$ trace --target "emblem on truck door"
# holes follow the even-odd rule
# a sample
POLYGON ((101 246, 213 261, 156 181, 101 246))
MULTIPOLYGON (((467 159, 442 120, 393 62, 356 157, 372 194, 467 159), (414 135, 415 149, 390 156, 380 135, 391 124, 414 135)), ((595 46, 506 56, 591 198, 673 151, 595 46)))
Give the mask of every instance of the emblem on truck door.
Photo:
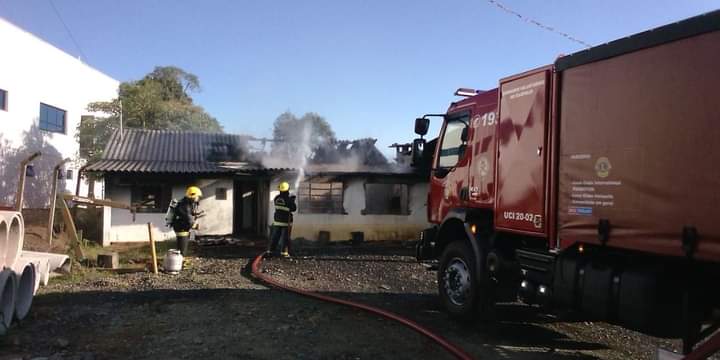
POLYGON ((606 157, 601 157, 596 161, 595 165, 595 169, 598 177, 603 178, 605 178, 609 176, 610 171, 612 168, 611 164, 608 158, 606 157))
POLYGON ((479 175, 483 178, 487 176, 489 172, 489 162, 487 158, 483 156, 479 158, 477 167, 479 175))

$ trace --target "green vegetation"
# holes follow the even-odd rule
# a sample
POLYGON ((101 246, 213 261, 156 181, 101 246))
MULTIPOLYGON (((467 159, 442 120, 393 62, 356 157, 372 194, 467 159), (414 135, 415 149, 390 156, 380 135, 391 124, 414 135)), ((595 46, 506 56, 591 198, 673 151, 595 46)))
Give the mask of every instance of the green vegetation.
POLYGON ((197 130, 207 132, 222 132, 222 128, 217 120, 206 112, 201 106, 194 104, 191 93, 200 91, 200 84, 197 76, 174 66, 155 67, 156 68, 140 80, 124 82, 120 85, 118 98, 105 102, 94 102, 88 105, 87 111, 106 113, 107 117, 84 117, 78 126, 77 139, 80 144, 80 156, 92 162, 101 158, 103 150, 113 132, 119 128, 121 114, 124 128, 176 130, 197 130))

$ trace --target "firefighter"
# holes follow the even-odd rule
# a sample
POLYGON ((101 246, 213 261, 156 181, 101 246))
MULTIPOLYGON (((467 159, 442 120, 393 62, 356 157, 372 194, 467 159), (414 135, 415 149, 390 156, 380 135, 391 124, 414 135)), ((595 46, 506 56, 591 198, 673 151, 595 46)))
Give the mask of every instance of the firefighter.
POLYGON ((296 211, 295 196, 291 196, 289 192, 290 187, 288 182, 284 181, 279 184, 278 189, 280 192, 273 200, 275 209, 274 216, 274 220, 271 227, 270 244, 269 242, 268 253, 271 256, 280 256, 283 250, 282 256, 289 257, 289 252, 283 251, 287 245, 289 249, 290 240, 289 227, 292 220, 292 212, 296 211))
POLYGON ((172 224, 172 227, 176 235, 177 243, 177 248, 183 256, 187 256, 188 245, 190 238, 190 231, 193 229, 197 229, 198 225, 196 221, 196 217, 199 213, 198 208, 198 204, 203 192, 196 186, 189 186, 186 191, 185 197, 178 202, 175 208, 172 224))

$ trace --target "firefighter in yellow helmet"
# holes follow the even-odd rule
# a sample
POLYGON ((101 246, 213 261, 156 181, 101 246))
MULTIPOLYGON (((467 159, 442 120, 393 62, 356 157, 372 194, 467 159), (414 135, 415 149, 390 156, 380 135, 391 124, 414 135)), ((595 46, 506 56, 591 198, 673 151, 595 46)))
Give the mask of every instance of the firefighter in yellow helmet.
POLYGON ((289 191, 290 187, 289 182, 283 181, 278 186, 279 194, 273 200, 275 210, 273 222, 271 228, 271 232, 268 253, 272 256, 280 256, 282 251, 282 255, 286 257, 289 256, 290 242, 290 236, 289 232, 292 221, 292 212, 296 212, 297 208, 295 201, 295 196, 291 196, 289 191), (287 247, 289 251, 283 251, 287 247))
POLYGON ((202 192, 198 186, 189 186, 186 191, 185 196, 175 206, 173 218, 171 225, 176 234, 177 244, 177 249, 181 252, 183 256, 187 255, 188 245, 190 238, 190 230, 198 227, 196 220, 199 213, 198 209, 198 205, 202 192))

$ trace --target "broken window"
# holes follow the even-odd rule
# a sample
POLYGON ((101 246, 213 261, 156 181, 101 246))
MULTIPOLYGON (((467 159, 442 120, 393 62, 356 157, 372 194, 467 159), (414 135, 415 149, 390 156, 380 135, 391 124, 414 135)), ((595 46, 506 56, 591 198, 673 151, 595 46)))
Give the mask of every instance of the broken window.
POLYGON ((164 196, 163 186, 159 185, 134 185, 131 190, 131 205, 137 208, 137 212, 144 212, 148 213, 157 212, 165 212, 169 201, 169 196, 164 196))
POLYGON ((216 200, 226 200, 227 198, 227 189, 225 188, 216 188, 215 191, 215 196, 216 200))
POLYGON ((362 214, 393 215, 409 215, 409 207, 408 184, 367 183, 365 186, 365 196, 366 204, 362 214))
POLYGON ((310 182, 302 182, 299 187, 298 192, 298 208, 301 213, 323 213, 344 214, 343 203, 343 182, 318 182, 312 181, 310 182))

